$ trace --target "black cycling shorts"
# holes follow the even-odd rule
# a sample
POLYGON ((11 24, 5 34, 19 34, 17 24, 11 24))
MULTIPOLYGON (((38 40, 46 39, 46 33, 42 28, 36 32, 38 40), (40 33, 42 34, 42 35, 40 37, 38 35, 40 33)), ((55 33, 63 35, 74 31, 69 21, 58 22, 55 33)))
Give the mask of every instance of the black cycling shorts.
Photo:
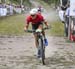
POLYGON ((40 25, 43 25, 43 23, 38 23, 36 24, 32 24, 32 30, 35 31, 36 31, 36 28, 37 30, 40 25))

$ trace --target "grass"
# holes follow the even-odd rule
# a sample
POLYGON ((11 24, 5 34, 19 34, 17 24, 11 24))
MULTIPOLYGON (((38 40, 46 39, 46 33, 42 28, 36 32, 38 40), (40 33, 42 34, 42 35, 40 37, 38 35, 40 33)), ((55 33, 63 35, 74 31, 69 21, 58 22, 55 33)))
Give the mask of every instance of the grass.
POLYGON ((56 22, 51 23, 51 28, 48 33, 53 36, 64 36, 64 24, 59 21, 54 21, 56 22))
MULTIPOLYGON (((18 15, 6 17, 4 18, 0 18, 0 35, 24 35, 25 33, 23 28, 24 28, 25 19, 25 15, 23 13, 22 15, 18 15)), ((55 22, 55 20, 51 23, 50 24, 52 28, 46 32, 48 33, 48 34, 52 36, 64 36, 64 26, 59 20, 59 19, 56 20, 55 22)), ((50 7, 48 4, 42 1, 38 0, 39 3, 40 1, 40 5, 41 4, 45 7, 43 8, 49 9, 50 7)), ((55 16, 55 18, 57 18, 59 17, 55 16)), ((55 15, 55 14, 54 13, 54 15, 55 15)))
MULTIPOLYGON (((22 14, 21 15, 9 16, 10 17, 0 18, 0 35, 24 35, 25 34, 24 29, 25 20, 25 16, 26 15, 22 14)), ((53 36, 63 36, 64 34, 64 26, 59 20, 57 21, 53 21, 55 22, 51 23, 51 27, 53 27, 51 29, 47 31, 47 33, 53 36)))
POLYGON ((14 15, 16 16, 12 16, 1 18, 0 19, 0 35, 20 35, 24 34, 23 27, 24 29, 24 24, 25 16, 23 15, 14 15))

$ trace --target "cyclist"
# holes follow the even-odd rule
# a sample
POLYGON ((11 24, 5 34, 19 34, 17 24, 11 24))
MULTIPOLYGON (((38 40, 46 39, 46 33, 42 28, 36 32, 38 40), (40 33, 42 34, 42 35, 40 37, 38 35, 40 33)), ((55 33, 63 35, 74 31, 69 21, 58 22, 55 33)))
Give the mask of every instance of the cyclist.
POLYGON ((38 13, 41 14, 43 10, 43 9, 40 5, 37 9, 38 13))
MULTIPOLYGON (((26 20, 27 22, 24 28, 25 32, 26 30, 27 32, 29 25, 30 22, 32 25, 32 30, 34 30, 35 32, 35 30, 39 28, 39 29, 43 29, 43 22, 45 24, 48 29, 48 23, 45 21, 43 16, 38 14, 37 9, 32 9, 30 12, 30 14, 27 18, 26 20)), ((33 33, 33 36, 34 34, 36 48, 38 48, 38 46, 37 35, 34 31, 33 33)), ((48 44, 47 39, 46 40, 44 29, 42 33, 43 34, 46 45, 48 44)))

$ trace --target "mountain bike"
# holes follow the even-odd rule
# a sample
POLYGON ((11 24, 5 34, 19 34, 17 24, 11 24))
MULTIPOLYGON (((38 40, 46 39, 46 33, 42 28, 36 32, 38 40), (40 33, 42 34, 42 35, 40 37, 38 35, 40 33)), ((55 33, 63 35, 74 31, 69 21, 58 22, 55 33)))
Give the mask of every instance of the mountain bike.
MULTIPOLYGON (((38 52, 40 49, 40 57, 43 65, 45 65, 45 47, 44 38, 42 34, 42 31, 47 29, 49 28, 44 28, 43 30, 37 29, 35 32, 37 35, 38 47, 38 52)), ((31 30, 27 30, 26 32, 33 33, 35 31, 31 30)))

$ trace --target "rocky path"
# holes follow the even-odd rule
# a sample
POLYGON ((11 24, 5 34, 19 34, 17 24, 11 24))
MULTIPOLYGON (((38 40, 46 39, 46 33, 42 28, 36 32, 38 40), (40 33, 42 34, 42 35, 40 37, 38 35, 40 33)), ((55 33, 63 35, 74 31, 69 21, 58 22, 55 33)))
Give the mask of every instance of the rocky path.
POLYGON ((46 64, 44 67, 38 60, 36 56, 34 56, 34 54, 36 51, 36 49, 34 45, 34 39, 32 35, 31 36, 15 37, 8 37, 10 38, 4 37, 0 38, 0 69, 75 69, 75 43, 70 43, 66 42, 67 40, 65 38, 61 37, 52 37, 48 36, 47 39, 48 37, 49 46, 46 47, 46 61, 45 59, 46 64))

